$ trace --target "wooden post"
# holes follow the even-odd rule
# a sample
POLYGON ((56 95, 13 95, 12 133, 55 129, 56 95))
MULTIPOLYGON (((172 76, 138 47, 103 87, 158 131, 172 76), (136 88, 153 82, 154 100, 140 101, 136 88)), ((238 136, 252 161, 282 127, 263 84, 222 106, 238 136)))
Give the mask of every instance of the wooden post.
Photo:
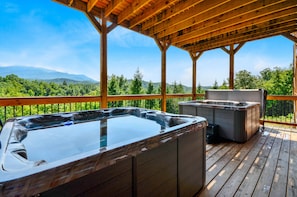
MULTIPOLYGON (((294 73, 293 80, 293 95, 296 96, 297 94, 297 42, 294 43, 293 52, 293 75, 294 73)), ((297 121, 297 102, 295 99, 294 104, 294 123, 296 123, 297 121)))
POLYGON ((234 48, 234 44, 231 44, 230 47, 229 51, 226 47, 221 47, 221 49, 225 51, 225 52, 229 54, 229 59, 230 63, 229 68, 229 89, 234 89, 234 56, 237 51, 238 53, 238 51, 244 44, 244 42, 243 42, 239 44, 234 48))
POLYGON ((96 29, 101 35, 100 44, 100 87, 101 103, 100 108, 107 108, 108 106, 107 98, 108 94, 107 86, 108 82, 107 69, 107 34, 111 31, 116 27, 116 23, 112 23, 108 28, 107 26, 107 22, 104 13, 104 11, 101 11, 101 25, 94 16, 87 12, 85 14, 96 29))
POLYGON ((161 61, 161 90, 162 100, 161 111, 167 112, 166 111, 166 52, 170 45, 168 42, 158 41, 160 40, 155 39, 155 43, 156 42, 158 46, 161 51, 162 56, 161 61))
POLYGON ((229 57, 229 61, 230 65, 229 70, 229 89, 234 89, 234 53, 235 55, 234 50, 234 44, 232 44, 231 46, 230 44, 229 57))
POLYGON ((196 69, 197 65, 197 61, 198 59, 202 54, 204 52, 199 52, 195 53, 193 52, 189 52, 190 55, 192 60, 192 100, 196 100, 197 98, 197 94, 196 85, 197 87, 196 81, 197 76, 196 78, 197 67, 196 69))
MULTIPOLYGON (((297 32, 294 32, 290 33, 284 33, 283 36, 289 39, 294 42, 293 51, 293 95, 296 96, 297 94, 297 32)), ((294 101, 294 123, 297 123, 297 101, 294 101)))
POLYGON ((107 108, 107 97, 108 93, 107 88, 107 29, 106 20, 104 16, 104 12, 102 10, 101 15, 101 33, 100 52, 100 82, 101 100, 101 108, 107 108))

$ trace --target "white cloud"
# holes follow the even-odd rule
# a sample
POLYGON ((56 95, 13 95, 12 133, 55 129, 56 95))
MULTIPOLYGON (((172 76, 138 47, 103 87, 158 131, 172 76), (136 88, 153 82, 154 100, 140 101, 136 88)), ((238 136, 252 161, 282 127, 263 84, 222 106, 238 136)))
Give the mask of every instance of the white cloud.
POLYGON ((150 47, 155 46, 155 42, 153 39, 135 32, 119 26, 112 31, 108 34, 108 38, 110 42, 110 44, 119 46, 124 48, 141 47, 150 47))

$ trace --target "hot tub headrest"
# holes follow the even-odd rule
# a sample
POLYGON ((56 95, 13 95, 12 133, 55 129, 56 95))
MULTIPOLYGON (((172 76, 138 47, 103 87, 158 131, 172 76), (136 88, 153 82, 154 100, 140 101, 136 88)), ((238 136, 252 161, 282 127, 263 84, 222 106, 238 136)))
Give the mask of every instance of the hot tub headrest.
POLYGON ((263 89, 254 89, 234 90, 228 89, 222 90, 212 89, 210 90, 206 90, 205 95, 205 99, 212 100, 229 100, 243 102, 259 102, 261 106, 260 115, 262 118, 264 115, 266 105, 267 91, 263 89))

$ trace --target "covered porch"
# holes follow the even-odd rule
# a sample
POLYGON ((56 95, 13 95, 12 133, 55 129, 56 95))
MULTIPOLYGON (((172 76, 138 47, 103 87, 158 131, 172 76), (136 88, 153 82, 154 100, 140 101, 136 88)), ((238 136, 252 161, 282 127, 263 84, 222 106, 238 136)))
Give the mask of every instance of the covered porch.
MULTIPOLYGON (((192 91, 191 96, 194 101, 197 97, 197 93, 196 89, 197 85, 197 63, 200 56, 206 51, 219 48, 229 55, 229 88, 234 90, 234 61, 235 55, 246 42, 281 35, 293 41, 292 45, 297 42, 296 31, 296 4, 293 0, 279 1, 264 1, 250 0, 245 2, 229 0, 225 1, 167 1, 163 0, 159 1, 152 0, 136 1, 110 1, 88 0, 54 0, 54 1, 78 10, 84 13, 100 34, 100 89, 101 107, 106 109, 108 100, 107 75, 108 66, 107 51, 108 44, 107 39, 108 35, 115 27, 120 26, 150 37, 155 40, 156 44, 160 48, 161 63, 160 67, 161 73, 161 91, 160 95, 161 101, 161 110, 166 112, 166 101, 169 97, 166 92, 166 79, 167 67, 167 51, 170 46, 174 46, 180 49, 187 51, 192 61, 192 91)), ((296 58, 296 45, 294 48, 293 57, 296 58)), ((297 66, 294 60, 293 65, 294 71, 297 66)), ((296 80, 294 77, 294 85, 296 80)))
MULTIPOLYGON (((250 0, 245 2, 233 0, 221 1, 199 1, 195 0, 177 1, 156 0, 133 1, 114 0, 110 1, 90 0, 54 0, 60 3, 84 12, 101 35, 100 48, 100 89, 101 95, 92 97, 50 97, 28 98, 0 98, 3 115, 7 119, 6 115, 10 109, 13 116, 28 115, 23 113, 25 107, 30 107, 30 114, 42 114, 105 108, 113 101, 157 99, 161 101, 161 110, 166 112, 166 100, 177 98, 189 98, 195 100, 205 96, 196 93, 197 61, 204 51, 220 48, 230 56, 229 75, 229 88, 234 89, 234 55, 246 42, 278 35, 283 35, 294 42, 294 59, 293 66, 295 72, 297 65, 296 59, 297 55, 297 37, 296 33, 297 27, 297 6, 295 0, 275 1, 277 0, 264 1, 250 0), (107 34, 118 25, 125 27, 153 38, 160 49, 161 54, 161 94, 151 95, 108 95, 107 86, 107 71, 108 67, 107 58, 107 34), (166 50, 172 45, 189 52, 189 56, 192 60, 192 94, 166 94, 166 50), (46 106, 50 106, 48 112, 46 106)), ((206 145, 206 177, 205 186, 196 196, 295 196, 297 192, 295 185, 296 181, 296 170, 297 132, 293 127, 297 125, 295 120, 272 120, 264 118, 261 123, 277 123, 283 127, 265 126, 264 132, 259 132, 247 142, 242 144, 226 141, 216 144, 206 145)), ((267 99, 271 100, 296 102, 296 86, 297 80, 294 76, 294 96, 279 96, 269 95, 267 99)))

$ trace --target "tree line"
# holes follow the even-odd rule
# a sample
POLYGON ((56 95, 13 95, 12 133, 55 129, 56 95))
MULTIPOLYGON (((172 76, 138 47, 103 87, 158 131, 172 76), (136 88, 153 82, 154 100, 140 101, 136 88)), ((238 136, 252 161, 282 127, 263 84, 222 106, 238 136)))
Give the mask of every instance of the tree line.
MULTIPOLYGON (((0 97, 19 97, 42 96, 95 96, 100 95, 99 83, 77 83, 65 80, 61 83, 51 81, 27 80, 12 74, 5 77, 0 77, 0 97)), ((282 68, 278 67, 270 68, 266 68, 260 72, 260 75, 252 75, 248 70, 242 70, 236 73, 234 83, 235 89, 257 89, 262 88, 267 90, 269 95, 292 95, 293 67, 291 64, 288 68, 282 68)), ((146 82, 143 81, 143 74, 137 69, 132 79, 129 80, 122 75, 120 76, 112 75, 108 77, 108 94, 111 95, 146 94, 160 94, 161 90, 160 83, 146 82)), ((161 99, 152 99, 154 100, 118 101, 108 103, 108 107, 133 106, 154 109, 160 109, 161 103, 161 99)), ((179 82, 174 82, 167 86, 166 93, 190 93, 192 88, 187 88, 179 82)), ((167 111, 173 113, 178 113, 178 101, 184 100, 184 98, 179 99, 167 99, 167 111)), ((214 84, 209 88, 216 89, 228 89, 228 79, 226 78, 220 86, 215 80, 214 84)), ((204 93, 206 87, 202 87, 199 83, 197 87, 197 93, 204 93)), ((289 102, 288 105, 292 105, 289 102)))

